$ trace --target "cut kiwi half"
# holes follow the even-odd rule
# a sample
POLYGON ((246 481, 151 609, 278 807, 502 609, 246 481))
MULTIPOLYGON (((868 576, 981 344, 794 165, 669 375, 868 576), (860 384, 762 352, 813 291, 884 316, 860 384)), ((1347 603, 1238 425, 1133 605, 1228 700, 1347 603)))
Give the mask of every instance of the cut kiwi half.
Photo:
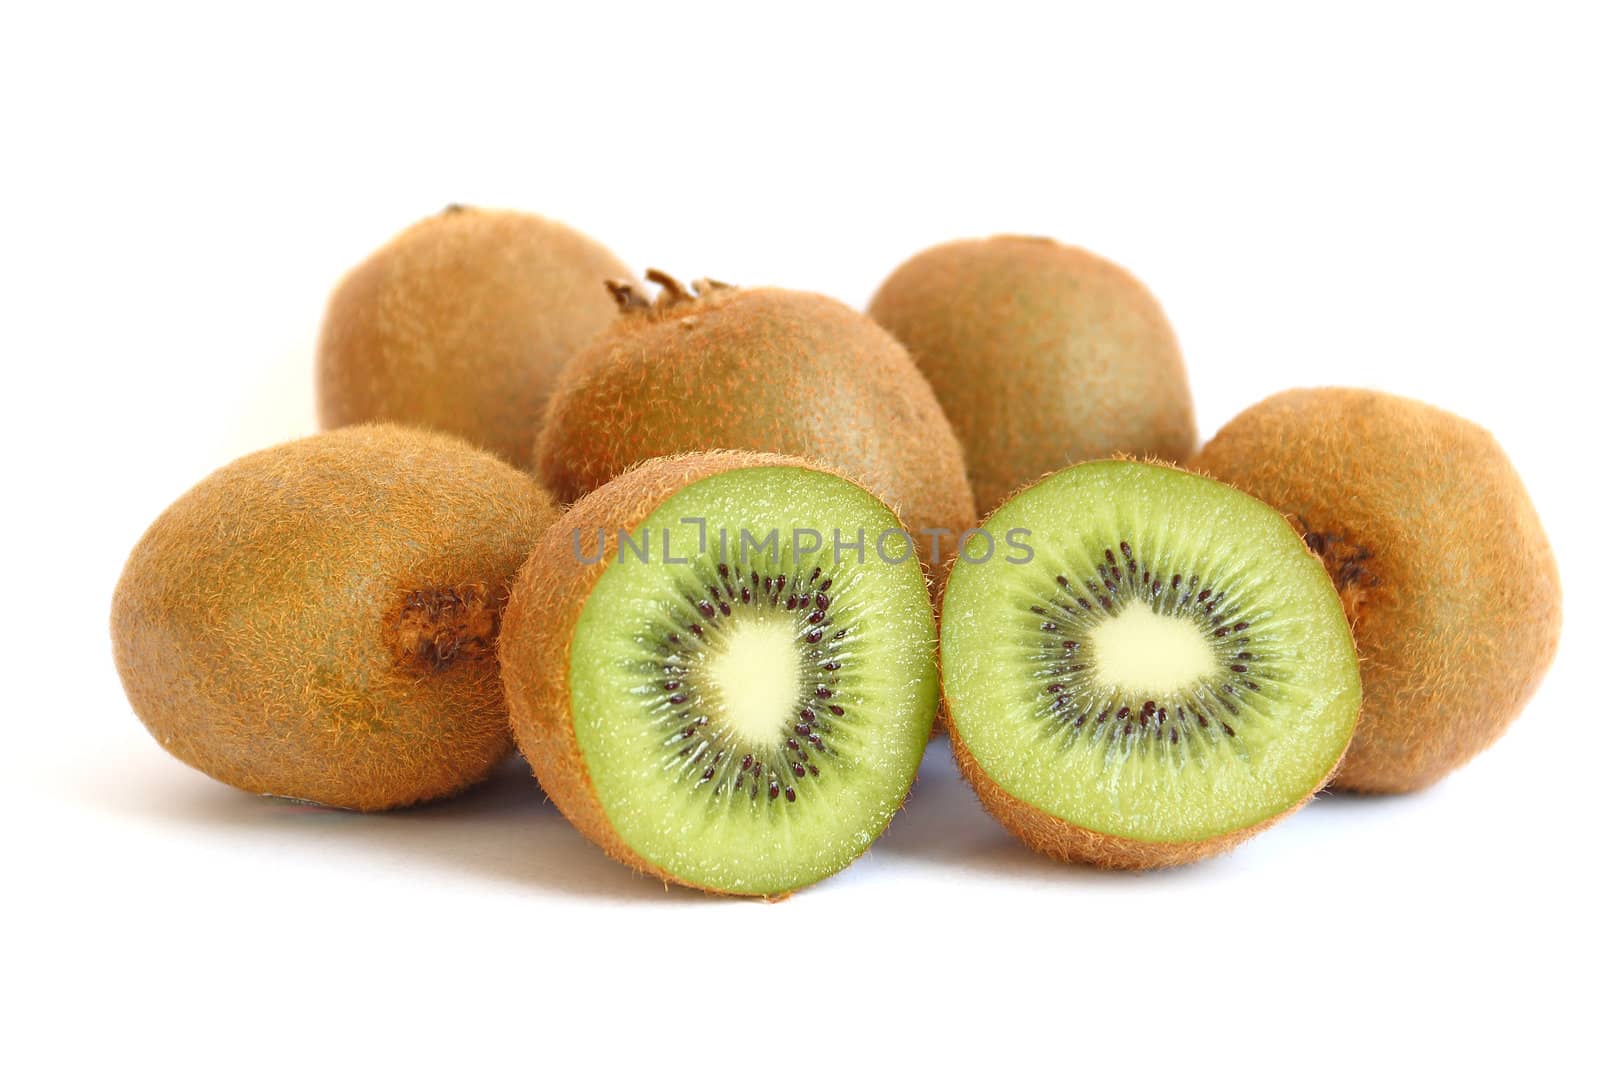
POLYGON ((905 527, 883 503, 847 480, 794 459, 763 453, 719 452, 650 460, 575 503, 536 547, 513 589, 499 644, 514 734, 543 787, 571 822, 613 857, 643 872, 717 893, 781 896, 838 871, 868 848, 900 806, 915 776, 937 707, 936 640, 927 586, 905 527))
POLYGON ((1004 503, 983 525, 987 538, 969 537, 943 596, 941 645, 947 718, 956 759, 988 810, 1031 847, 1064 860, 1133 868, 1178 864, 1221 852, 1299 807, 1331 776, 1350 741, 1362 700, 1356 651, 1337 593, 1325 569, 1281 514, 1237 489, 1175 468, 1129 461, 1096 461, 1055 473, 1004 503))

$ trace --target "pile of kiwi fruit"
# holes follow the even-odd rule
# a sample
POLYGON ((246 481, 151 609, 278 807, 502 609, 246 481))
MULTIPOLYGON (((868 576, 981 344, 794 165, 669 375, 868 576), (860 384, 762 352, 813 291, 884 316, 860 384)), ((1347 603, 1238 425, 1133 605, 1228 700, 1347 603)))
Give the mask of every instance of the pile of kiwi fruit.
POLYGON ((131 552, 111 603, 114 658, 134 712, 172 756, 252 794, 337 809, 380 813, 458 794, 516 753, 560 812, 604 853, 638 872, 711 893, 779 898, 837 872, 871 847, 907 799, 931 737, 940 730, 980 803, 1024 845, 1063 861, 1134 870, 1188 863, 1220 853, 1287 817, 1326 788, 1394 794, 1425 788, 1488 748, 1524 708, 1554 658, 1562 595, 1553 553, 1522 482, 1492 435, 1449 412, 1376 390, 1285 390, 1242 412, 1201 448, 1179 341, 1152 292, 1119 265, 1045 237, 1001 236, 939 244, 890 273, 864 313, 818 293, 633 272, 598 241, 547 217, 454 205, 408 228, 357 266, 331 292, 317 348, 315 394, 322 431, 226 464, 164 510, 131 552))

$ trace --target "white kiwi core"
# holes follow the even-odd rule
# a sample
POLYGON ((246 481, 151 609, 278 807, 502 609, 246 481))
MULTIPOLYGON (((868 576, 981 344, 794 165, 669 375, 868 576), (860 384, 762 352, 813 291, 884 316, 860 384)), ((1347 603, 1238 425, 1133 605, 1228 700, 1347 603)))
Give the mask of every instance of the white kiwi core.
POLYGON ((726 725, 737 740, 765 748, 781 743, 801 694, 801 660, 791 621, 745 620, 728 629, 727 635, 706 661, 706 675, 722 709, 716 720, 726 725))
POLYGON ((1192 620, 1154 612, 1148 604, 1138 600, 1125 606, 1120 612, 1098 625, 1090 634, 1094 655, 1095 675, 1101 683, 1127 692, 1161 696, 1176 694, 1220 673, 1220 663, 1203 630, 1192 620))

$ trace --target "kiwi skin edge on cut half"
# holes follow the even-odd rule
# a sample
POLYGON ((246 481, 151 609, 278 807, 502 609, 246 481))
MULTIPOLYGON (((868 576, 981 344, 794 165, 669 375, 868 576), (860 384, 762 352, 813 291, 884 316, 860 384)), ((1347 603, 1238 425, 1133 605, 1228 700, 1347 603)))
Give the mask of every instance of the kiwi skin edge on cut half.
POLYGON ((579 500, 540 540, 518 577, 502 626, 499 648, 514 736, 544 789, 570 822, 609 855, 636 870, 713 893, 779 897, 836 872, 868 848, 901 805, 917 771, 937 706, 936 640, 927 586, 910 540, 889 508, 850 481, 792 458, 766 453, 724 451, 649 460, 579 500), (864 553, 802 552, 794 528, 865 536, 864 553), (771 548, 741 545, 743 529, 756 542, 779 533, 771 548), (891 560, 881 559, 876 541, 889 532, 891 560))
POLYGON ((941 649, 946 717, 956 761, 989 811, 1029 846, 1059 859, 1117 868, 1146 868, 1190 862, 1225 850, 1300 807, 1333 774, 1352 735, 1361 697, 1356 651, 1335 588, 1321 565, 1280 513, 1233 488, 1172 467, 1128 461, 1095 461, 1053 474, 1006 501, 984 524, 995 539, 1024 529, 1031 559, 958 560, 943 599, 941 649))

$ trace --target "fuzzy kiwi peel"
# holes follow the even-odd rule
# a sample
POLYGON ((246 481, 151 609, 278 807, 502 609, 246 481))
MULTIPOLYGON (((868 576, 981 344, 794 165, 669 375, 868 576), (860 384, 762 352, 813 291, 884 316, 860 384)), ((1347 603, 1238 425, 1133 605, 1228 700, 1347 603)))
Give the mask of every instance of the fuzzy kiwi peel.
POLYGON ((402 232, 346 275, 329 300, 317 349, 316 378, 318 412, 323 428, 379 421, 391 421, 453 433, 526 469, 555 376, 568 359, 616 316, 604 282, 629 280, 630 271, 601 244, 561 223, 527 213, 453 205, 402 232))
POLYGON ((1089 462, 1051 475, 1006 501, 984 524, 991 538, 1025 537, 1027 558, 960 561, 948 581, 940 620, 946 722, 956 760, 985 806, 1027 845, 1059 859, 1117 868, 1148 868, 1191 862, 1226 850, 1299 808, 1328 780, 1350 740, 1360 705, 1359 671, 1352 638, 1333 585, 1282 514, 1231 487, 1168 466, 1119 460, 1089 462))
POLYGON ((975 524, 976 515, 959 444, 930 388, 899 344, 873 321, 837 301, 819 295, 775 288, 745 289, 706 279, 687 287, 657 270, 646 276, 662 288, 653 304, 626 282, 612 284, 621 315, 574 358, 558 379, 538 442, 536 469, 558 500, 573 501, 646 458, 719 449, 741 449, 794 455, 843 473, 887 503, 908 526, 924 563, 930 563, 933 530, 950 532, 941 553, 950 553, 950 540, 975 524))
POLYGON ((1472 759, 1499 738, 1529 700, 1554 658, 1561 626, 1561 590, 1555 558, 1527 491, 1502 448, 1485 429, 1434 406, 1377 391, 1322 387, 1281 392, 1248 409, 1224 426, 1189 465, 1245 490, 1289 515, 1327 566, 1340 592, 1361 652, 1365 703, 1361 722, 1334 786, 1376 792, 1406 792, 1426 787, 1472 759))
POLYGON ((869 304, 869 314, 903 343, 928 380, 963 447, 979 514, 986 514, 1022 486, 1071 463, 1120 453, 1180 461, 1194 451, 1197 439, 1191 396, 1178 342, 1158 302, 1144 285, 1122 268, 1087 251, 1040 237, 997 236, 942 244, 913 256, 890 275, 869 304))
POLYGON ((511 748, 493 644, 509 583, 539 532, 555 518, 555 507, 527 474, 455 438, 385 425, 347 427, 248 455, 210 475, 163 512, 134 548, 114 593, 111 627, 116 663, 131 705, 152 734, 174 756, 212 777, 247 791, 365 812, 393 808, 451 794, 483 778, 511 748))
POLYGON ((517 578, 498 642, 513 731, 542 788, 576 827, 611 857, 643 873, 713 893, 780 897, 837 871, 865 850, 903 802, 926 744, 938 700, 932 609, 915 556, 902 534, 895 563, 876 558, 874 539, 901 526, 888 507, 849 481, 792 457, 750 452, 715 452, 651 459, 577 501, 541 539, 517 578), (866 559, 791 545, 791 528, 866 530, 866 559), (766 551, 721 543, 721 529, 763 541, 775 529, 783 540, 766 551), (653 559, 641 561, 615 532, 644 540, 653 559))

